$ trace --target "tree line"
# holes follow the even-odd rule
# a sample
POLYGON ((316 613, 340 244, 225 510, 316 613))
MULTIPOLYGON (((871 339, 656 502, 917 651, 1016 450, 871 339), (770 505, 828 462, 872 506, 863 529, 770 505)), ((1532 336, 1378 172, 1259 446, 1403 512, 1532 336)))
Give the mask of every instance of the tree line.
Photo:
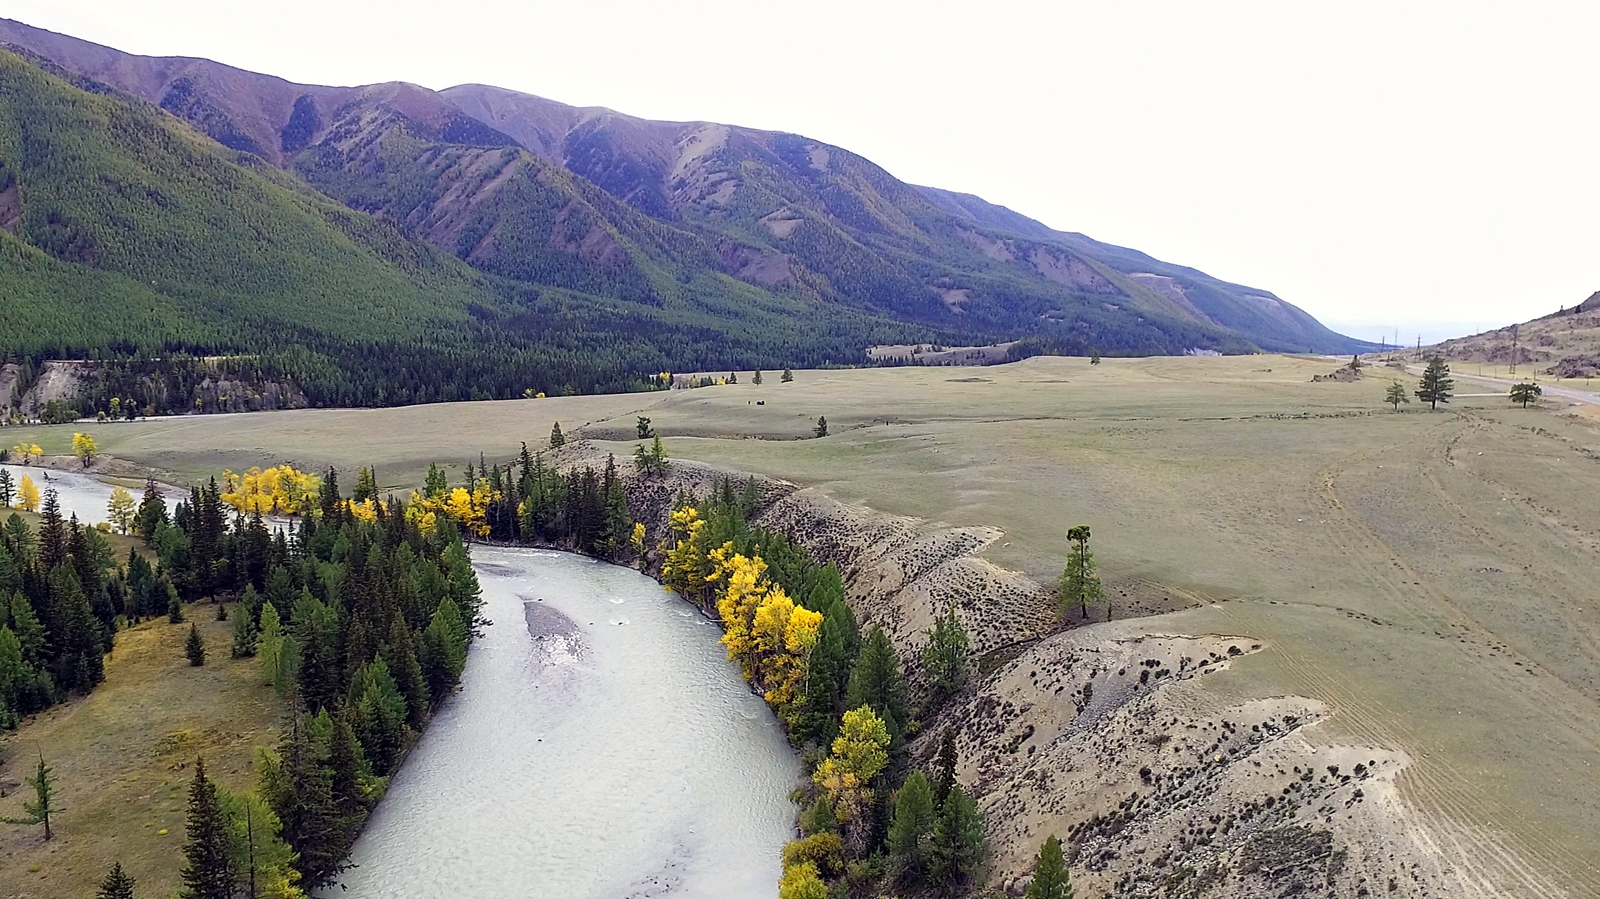
MULTIPOLYGON (((725 478, 709 497, 677 496, 667 533, 651 546, 628 510, 627 481, 589 468, 557 473, 525 451, 520 466, 530 475, 511 479, 509 465, 498 475, 502 485, 517 481, 523 514, 518 539, 560 543, 607 559, 634 558, 647 569, 656 566, 661 582, 721 621, 727 655, 771 706, 811 771, 799 818, 803 835, 784 849, 783 899, 832 895, 833 888, 920 884, 953 895, 978 875, 983 858, 984 826, 976 805, 953 780, 956 761, 953 735, 947 734, 931 776, 917 769, 907 754, 907 736, 915 727, 910 693, 895 650, 881 627, 864 634, 846 602, 843 579, 836 565, 821 565, 783 534, 749 525, 759 497, 753 480, 740 486, 725 478), (628 521, 629 546, 617 554, 612 536, 623 532, 628 521), (555 519, 541 529, 537 509, 555 519)), ((970 662, 964 627, 952 609, 930 632, 923 662, 940 670, 921 706, 926 714, 963 682, 970 662)), ((664 451, 658 446, 642 452, 635 485, 659 477, 666 465, 664 451)), ((495 480, 494 468, 480 465, 476 478, 495 480)))
MULTIPOLYGON (((47 492, 37 535, 15 514, 0 531, 0 720, 7 725, 71 693, 90 689, 104 677, 102 660, 118 625, 163 615, 176 625, 209 600, 223 617, 232 599, 233 659, 255 658, 262 682, 274 685, 289 709, 278 746, 257 759, 261 778, 255 790, 233 793, 208 778, 199 760, 191 789, 182 896, 186 899, 223 899, 241 894, 295 899, 335 879, 361 824, 436 707, 458 684, 469 643, 481 622, 479 589, 459 527, 449 517, 422 525, 403 500, 352 499, 341 492, 334 470, 322 477, 314 503, 292 526, 270 532, 257 509, 246 515, 230 510, 215 479, 196 488, 170 512, 153 481, 131 522, 155 562, 136 549, 119 565, 98 531, 61 518, 53 492, 47 492)), ((192 623, 186 652, 191 665, 206 665, 208 653, 192 623)), ((106 879, 112 896, 131 895, 132 884, 118 867, 106 879)))

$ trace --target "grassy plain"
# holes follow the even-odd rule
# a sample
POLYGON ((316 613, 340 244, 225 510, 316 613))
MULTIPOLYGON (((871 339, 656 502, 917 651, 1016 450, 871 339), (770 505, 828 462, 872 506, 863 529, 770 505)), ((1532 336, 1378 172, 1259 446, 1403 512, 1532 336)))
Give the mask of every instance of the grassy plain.
MULTIPOLYGON (((1384 387, 1399 373, 1372 367, 1361 382, 1310 382, 1339 363, 1304 357, 1256 356, 1188 359, 1036 359, 1008 366, 798 372, 794 384, 767 382, 661 394, 464 404, 375 411, 315 411, 137 422, 95 429, 106 452, 184 476, 289 459, 308 465, 376 463, 384 484, 414 484, 429 463, 509 457, 522 439, 537 449, 555 420, 627 455, 637 414, 649 415, 674 455, 784 478, 841 500, 944 525, 996 525, 1006 532, 984 555, 1045 582, 1060 570, 1065 527, 1087 522, 1112 595, 1155 590, 1189 598, 1190 609, 1147 620, 1151 632, 1249 634, 1268 648, 1203 683, 1219 707, 1252 698, 1301 694, 1330 704, 1335 716, 1314 738, 1386 746, 1412 758, 1398 785, 1419 833, 1494 895, 1595 895, 1600 876, 1600 538, 1600 429, 1559 400, 1525 411, 1497 396, 1464 397, 1435 413, 1413 403, 1396 414, 1381 402, 1384 387), (819 414, 828 417, 830 437, 807 440, 819 414)), ((49 449, 69 441, 71 428, 28 431, 49 449)))
POLYGON ((195 757, 204 755, 209 773, 236 790, 255 787, 254 747, 276 745, 276 728, 282 709, 271 687, 261 685, 256 660, 230 660, 231 624, 215 621, 212 605, 188 606, 206 641, 209 659, 203 667, 190 667, 183 652, 189 624, 171 624, 163 617, 119 633, 113 653, 106 660, 106 681, 86 698, 58 706, 29 720, 15 733, 0 740, 6 755, 0 774, 7 798, 0 799, 0 816, 18 816, 32 789, 21 783, 41 752, 55 773, 59 813, 52 820, 56 838, 46 843, 41 827, 0 825, 0 898, 73 899, 92 895, 115 860, 137 880, 136 895, 153 897, 175 895, 182 861, 187 793, 195 757))

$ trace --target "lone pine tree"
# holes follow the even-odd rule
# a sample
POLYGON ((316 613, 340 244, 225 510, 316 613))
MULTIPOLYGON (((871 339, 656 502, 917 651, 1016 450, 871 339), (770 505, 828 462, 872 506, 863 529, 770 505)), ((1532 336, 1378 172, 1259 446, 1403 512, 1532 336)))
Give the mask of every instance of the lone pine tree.
POLYGON ((1442 402, 1447 403, 1453 394, 1454 382, 1449 376, 1449 368, 1442 358, 1435 356, 1428 363, 1415 394, 1420 401, 1429 403, 1431 409, 1436 409, 1438 404, 1442 402))
POLYGON ((1393 381, 1386 391, 1385 401, 1393 405, 1395 410, 1398 411, 1398 406, 1402 403, 1409 404, 1410 398, 1407 394, 1405 387, 1398 381, 1393 381))
POLYGON ((1542 389, 1538 384, 1530 382, 1522 382, 1513 386, 1510 391, 1510 401, 1519 403, 1525 408, 1532 402, 1536 402, 1542 394, 1542 389))
POLYGON ((34 775, 27 778, 27 783, 33 788, 35 798, 24 805, 25 817, 20 818, 0 817, 0 822, 29 826, 43 824, 45 840, 49 842, 53 837, 51 818, 52 813, 60 811, 54 804, 55 781, 51 776, 52 770, 45 762, 41 753, 34 775))
POLYGON ((1036 860, 1032 881, 1025 894, 1025 899, 1073 899, 1073 894, 1059 839, 1052 834, 1044 843, 1036 860))
POLYGON ((204 666, 206 654, 204 644, 196 623, 191 622, 191 627, 186 642, 185 650, 187 659, 192 667, 204 666))
POLYGON ((96 899, 133 899, 135 882, 133 878, 126 873, 118 860, 101 883, 96 899))
POLYGON ((1092 552, 1087 548, 1091 530, 1086 524, 1069 528, 1067 536, 1071 546, 1067 565, 1059 581, 1059 598, 1061 615, 1066 616, 1074 604, 1079 605, 1081 618, 1087 619, 1087 607, 1103 598, 1100 581, 1095 572, 1096 567, 1092 552))

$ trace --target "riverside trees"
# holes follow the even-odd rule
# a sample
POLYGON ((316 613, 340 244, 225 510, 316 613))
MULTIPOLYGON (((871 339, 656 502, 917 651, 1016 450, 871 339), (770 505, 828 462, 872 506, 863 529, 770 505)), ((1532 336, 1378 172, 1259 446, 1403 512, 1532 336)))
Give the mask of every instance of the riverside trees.
POLYGON ((183 598, 238 596, 232 611, 236 654, 260 653, 263 681, 275 683, 292 708, 279 745, 261 760, 260 796, 219 792, 233 872, 246 877, 252 832, 260 893, 298 897, 301 878, 308 888, 326 884, 337 871, 376 795, 435 707, 459 682, 468 644, 481 621, 478 586, 456 520, 446 513, 424 525, 403 500, 368 497, 359 504, 339 493, 337 476, 329 471, 290 533, 268 534, 256 512, 228 523, 219 487, 199 487, 170 517, 151 504, 148 542, 161 561, 154 570, 136 554, 129 559, 129 614, 150 615, 171 602, 181 614, 183 598))

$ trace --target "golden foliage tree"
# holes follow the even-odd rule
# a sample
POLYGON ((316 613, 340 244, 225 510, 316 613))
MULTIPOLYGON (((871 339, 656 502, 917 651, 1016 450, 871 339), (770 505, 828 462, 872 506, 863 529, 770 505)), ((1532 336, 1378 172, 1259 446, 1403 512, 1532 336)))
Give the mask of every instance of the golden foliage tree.
POLYGON ((18 504, 25 512, 36 512, 41 502, 40 491, 32 479, 27 475, 23 475, 18 484, 18 504))
POLYGON ((466 534, 480 537, 488 536, 490 530, 487 520, 488 509, 503 496, 493 490, 487 478, 479 478, 470 491, 462 486, 447 490, 431 490, 426 494, 413 492, 406 513, 407 519, 413 521, 423 533, 432 533, 440 516, 454 520, 466 534))
POLYGON ((136 505, 133 495, 126 489, 118 485, 113 490, 108 503, 108 519, 118 532, 125 535, 130 532, 136 515, 136 505))
POLYGON ((662 580, 667 588, 685 595, 698 602, 703 596, 712 568, 706 545, 705 522, 696 508, 687 506, 671 514, 672 546, 668 548, 662 571, 662 580))
POLYGON ((322 479, 316 475, 300 471, 287 464, 265 469, 254 467, 240 475, 227 470, 224 474, 224 489, 220 497, 223 502, 242 513, 257 512, 264 515, 302 515, 316 506, 322 479))
POLYGON ((93 464, 98 452, 96 442, 91 435, 84 433, 74 433, 72 441, 73 452, 83 467, 86 468, 93 464))
POLYGON ((839 820, 847 822, 858 820, 871 803, 872 795, 869 784, 887 764, 890 739, 885 722, 866 705, 844 713, 839 735, 834 740, 829 757, 820 764, 813 775, 813 781, 827 796, 839 820))

